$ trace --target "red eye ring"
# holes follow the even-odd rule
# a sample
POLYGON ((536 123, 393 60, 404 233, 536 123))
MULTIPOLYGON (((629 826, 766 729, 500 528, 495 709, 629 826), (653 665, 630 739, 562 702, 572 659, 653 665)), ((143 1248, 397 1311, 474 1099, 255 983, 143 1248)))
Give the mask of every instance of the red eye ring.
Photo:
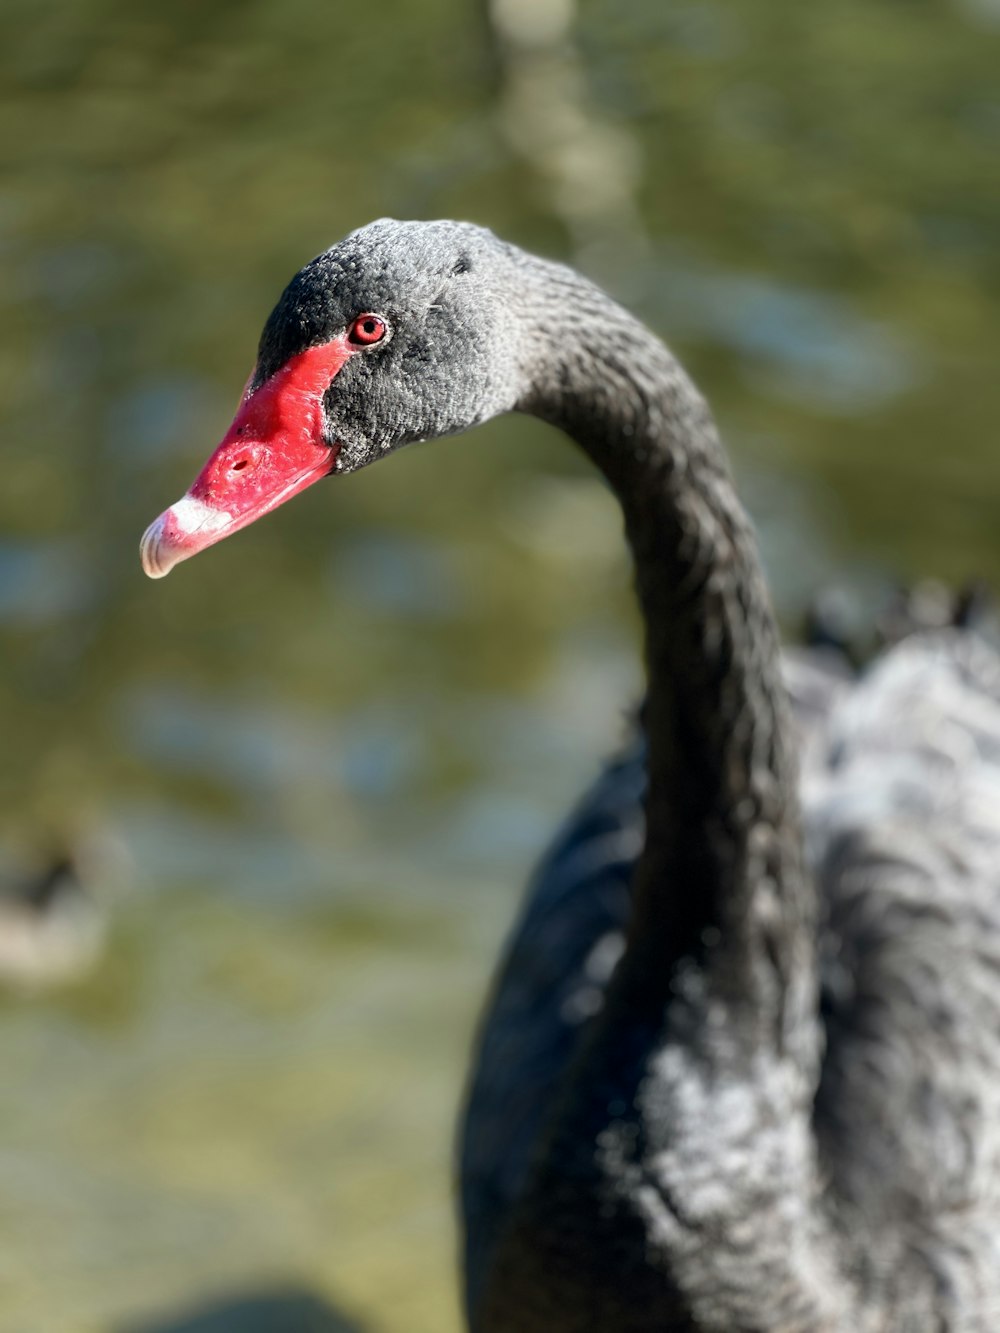
POLYGON ((358 346, 369 346, 381 341, 387 333, 387 325, 381 317, 372 313, 364 313, 355 318, 348 331, 347 337, 349 342, 358 346))

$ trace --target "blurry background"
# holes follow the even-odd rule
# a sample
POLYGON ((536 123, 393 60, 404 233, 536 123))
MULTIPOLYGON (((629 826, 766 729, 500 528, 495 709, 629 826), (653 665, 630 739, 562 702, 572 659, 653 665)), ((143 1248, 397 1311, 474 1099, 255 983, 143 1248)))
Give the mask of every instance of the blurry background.
MULTIPOLYGON (((147 522, 182 492, 231 419, 265 317, 291 272, 349 229, 379 215, 467 217, 586 268, 672 340, 713 401, 762 536, 779 607, 790 628, 818 585, 845 584, 866 616, 897 576, 1000 577, 999 329, 1000 2, 993 0, 498 0, 187 2, 4 0, 0 10, 0 871, 0 967, 9 977, 0 1008, 0 1328, 6 1333, 133 1333, 242 1292, 294 1284, 313 1313, 333 1301, 372 1330, 442 1333, 457 1328, 449 1155, 468 1039, 493 957, 532 858, 615 737, 640 674, 616 510, 570 447, 538 424, 514 418, 325 486, 154 586, 140 576, 136 543, 147 522), (13 892, 68 847, 83 874, 13 892)), ((257 1328, 238 1314, 203 1328, 257 1328)), ((266 1327, 314 1328, 305 1314, 266 1327)))

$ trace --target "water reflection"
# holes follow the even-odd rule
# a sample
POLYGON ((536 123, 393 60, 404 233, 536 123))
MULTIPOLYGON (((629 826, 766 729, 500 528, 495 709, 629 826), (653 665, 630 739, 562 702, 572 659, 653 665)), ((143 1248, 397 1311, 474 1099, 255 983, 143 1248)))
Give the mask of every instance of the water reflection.
POLYGON ((756 276, 712 268, 692 257, 662 255, 657 270, 649 274, 670 317, 676 336, 702 336, 742 354, 746 374, 765 383, 767 390, 811 407, 851 416, 882 407, 912 388, 920 369, 916 350, 888 326, 862 317, 834 295, 784 285, 756 276))
POLYGON ((89 609, 92 602, 93 584, 82 552, 68 541, 47 543, 0 543, 0 620, 16 626, 34 626, 78 615, 89 609))
POLYGON ((452 554, 425 541, 409 540, 397 535, 372 533, 355 539, 337 554, 330 576, 346 596, 372 613, 415 619, 455 619, 462 615, 472 591, 462 578, 457 553, 452 554))

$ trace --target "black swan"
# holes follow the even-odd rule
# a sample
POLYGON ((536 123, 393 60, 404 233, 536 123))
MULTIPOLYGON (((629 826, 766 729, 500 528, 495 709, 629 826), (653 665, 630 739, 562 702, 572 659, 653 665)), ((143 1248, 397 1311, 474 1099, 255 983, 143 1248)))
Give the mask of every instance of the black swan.
POLYGON ((380 221, 357 231, 300 270, 263 328, 256 365, 231 429, 185 497, 150 526, 142 541, 143 568, 154 578, 325 476, 346 474, 408 443, 464 430, 509 409, 533 413, 565 429, 601 471, 621 502, 645 622, 648 693, 634 742, 591 791, 541 870, 504 958, 471 1082, 461 1150, 469 1322, 480 1333, 662 1333, 666 1330, 913 1333, 1000 1329, 1000 660, 974 633, 953 630, 907 638, 855 684, 826 677, 808 682, 801 726, 791 716, 774 621, 753 537, 707 407, 672 355, 644 326, 576 272, 529 255, 471 224, 380 221))

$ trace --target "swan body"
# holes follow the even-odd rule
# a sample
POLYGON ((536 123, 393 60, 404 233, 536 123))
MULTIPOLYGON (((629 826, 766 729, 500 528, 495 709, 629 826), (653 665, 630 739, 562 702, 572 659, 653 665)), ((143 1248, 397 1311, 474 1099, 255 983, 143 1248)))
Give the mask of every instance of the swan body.
MULTIPOLYGON (((870 1260, 856 1258, 854 1271, 873 1290, 891 1280, 908 1315, 889 1327, 923 1329, 944 1292, 955 1307, 948 1329, 986 1328, 998 1301, 1000 1142, 1000 908, 996 884, 1000 862, 1000 665, 994 652, 970 630, 923 632, 891 649, 859 681, 816 665, 809 654, 785 657, 785 675, 802 747, 801 793, 806 844, 824 906, 819 941, 826 1052, 814 1109, 818 1148, 829 1155, 844 1219, 882 1217, 888 1229, 870 1260), (935 1212, 935 1203, 951 1226, 926 1250, 930 1236, 901 1225, 900 1217, 935 1212), (969 1212, 981 1214, 980 1235, 968 1245, 969 1212)), ((645 746, 638 729, 579 804, 535 873, 502 958, 480 1029, 461 1128, 460 1148, 467 1304, 477 1305, 501 1228, 525 1183, 565 1071, 581 1048, 624 947, 631 906, 631 875, 644 836, 645 746)))
POLYGON ((412 441, 461 431, 505 410, 529 411, 564 428, 602 472, 621 503, 644 621, 648 690, 640 726, 577 810, 536 876, 506 951, 482 1028, 466 1104, 461 1150, 468 1320, 475 1333, 750 1333, 988 1333, 1000 1325, 1000 663, 975 634, 945 630, 904 640, 857 682, 782 656, 754 541, 707 407, 670 352, 634 318, 573 271, 533 257, 468 224, 380 221, 336 244, 294 277, 265 326, 254 371, 233 426, 184 499, 153 523, 142 541, 143 567, 155 577, 326 475, 344 475, 412 441))

